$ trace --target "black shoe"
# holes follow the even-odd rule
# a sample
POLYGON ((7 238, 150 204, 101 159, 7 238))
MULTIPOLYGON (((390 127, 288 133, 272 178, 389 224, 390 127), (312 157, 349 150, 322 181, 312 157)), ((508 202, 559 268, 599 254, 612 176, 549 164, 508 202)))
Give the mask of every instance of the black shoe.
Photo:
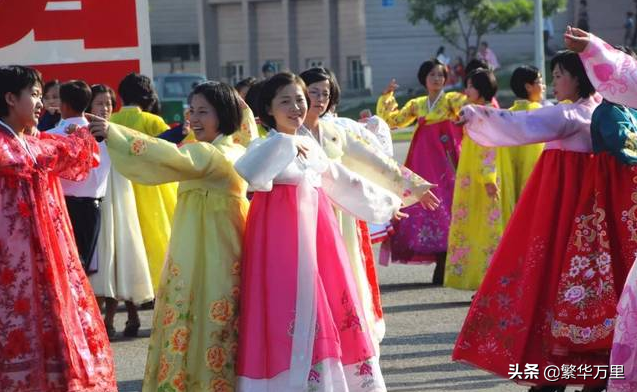
POLYGON ((113 340, 113 339, 116 335, 116 331, 113 325, 105 325, 106 330, 109 340, 113 340))
POLYGON ((130 321, 126 321, 126 326, 122 334, 126 337, 136 337, 138 336, 138 332, 141 326, 139 321, 134 322, 134 323, 130 321))
POLYGON ((432 283, 435 285, 443 285, 444 281, 445 267, 445 260, 441 260, 443 261, 437 261, 436 264, 432 279, 432 283))

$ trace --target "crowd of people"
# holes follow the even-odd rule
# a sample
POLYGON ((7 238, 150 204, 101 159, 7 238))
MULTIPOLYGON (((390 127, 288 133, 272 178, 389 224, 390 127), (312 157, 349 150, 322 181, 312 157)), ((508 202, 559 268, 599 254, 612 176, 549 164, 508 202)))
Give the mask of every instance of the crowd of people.
POLYGON ((556 105, 545 102, 543 76, 529 65, 515 69, 509 85, 518 99, 509 110, 499 108, 492 62, 476 59, 464 67, 463 91, 444 91, 450 76, 444 50, 422 64, 416 75, 427 93, 400 106, 394 94, 399 85, 393 80, 378 99, 375 116, 367 112, 359 121, 337 116, 341 90, 334 74, 326 68, 311 68, 298 75, 283 71, 260 81, 251 78, 233 86, 211 80, 192 87, 186 123, 170 128, 157 113, 159 101, 149 78, 132 72, 116 88, 76 80, 44 83, 38 71, 24 66, 0 67, 0 301, 0 387, 1 391, 106 392, 118 390, 109 340, 118 336, 113 321, 119 301, 124 301, 128 317, 123 336, 136 337, 140 326, 138 307, 153 303, 154 313, 143 385, 143 391, 307 391, 378 392, 386 390, 379 361, 385 330, 376 263, 436 264, 433 281, 447 287, 476 291, 452 357, 508 379, 512 364, 547 366, 623 366, 623 380, 580 376, 554 381, 542 373, 518 381, 530 385, 531 391, 564 391, 567 384, 584 385, 584 392, 637 390, 637 273, 632 268, 637 252, 637 116, 637 59, 629 49, 612 47, 590 33, 569 27, 564 35, 567 48, 550 61, 556 105), (405 165, 394 160, 390 129, 416 124, 405 165), (373 259, 372 238, 382 241, 380 260, 373 259))

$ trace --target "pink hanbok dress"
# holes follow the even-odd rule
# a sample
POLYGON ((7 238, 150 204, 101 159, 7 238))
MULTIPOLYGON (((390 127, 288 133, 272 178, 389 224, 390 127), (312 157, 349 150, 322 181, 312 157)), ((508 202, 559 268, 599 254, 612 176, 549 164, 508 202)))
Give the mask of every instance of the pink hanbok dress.
POLYGON ((237 172, 246 179, 254 193, 247 219, 242 262, 241 295, 237 373, 238 379, 237 390, 243 392, 292 392, 305 391, 366 392, 386 390, 378 361, 362 311, 346 250, 338 228, 332 204, 362 219, 379 222, 388 220, 400 207, 400 199, 392 193, 375 186, 327 158, 321 146, 302 128, 296 136, 271 131, 267 138, 254 141, 235 165, 237 172), (297 156, 297 142, 309 148, 308 158, 297 156))

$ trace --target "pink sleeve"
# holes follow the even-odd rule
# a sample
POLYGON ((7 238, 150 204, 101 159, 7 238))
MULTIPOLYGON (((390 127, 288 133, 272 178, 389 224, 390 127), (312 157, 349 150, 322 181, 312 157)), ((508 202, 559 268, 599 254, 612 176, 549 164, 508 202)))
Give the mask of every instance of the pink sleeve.
POLYGON ((578 127, 574 125, 586 120, 581 115, 574 104, 559 104, 554 106, 546 107, 531 111, 512 111, 472 105, 465 106, 461 112, 461 117, 466 121, 465 130, 474 141, 481 145, 491 147, 524 145, 563 139, 578 131, 578 127))
POLYGON ((66 136, 43 133, 39 136, 43 149, 47 151, 50 159, 48 166, 53 173, 62 178, 74 181, 81 181, 86 178, 91 169, 99 165, 99 147, 93 136, 89 132, 86 128, 81 128, 72 135, 66 136))
POLYGON ((594 35, 590 33, 590 41, 585 50, 580 55, 588 76, 595 89, 605 98, 613 102, 637 108, 637 61, 630 56, 614 48, 610 45, 594 35))

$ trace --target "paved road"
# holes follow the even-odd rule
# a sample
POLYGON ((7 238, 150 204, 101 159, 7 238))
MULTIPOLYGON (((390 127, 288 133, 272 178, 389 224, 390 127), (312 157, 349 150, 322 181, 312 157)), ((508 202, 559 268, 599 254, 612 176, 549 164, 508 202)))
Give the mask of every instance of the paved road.
MULTIPOLYGON (((453 363, 450 358, 454 342, 466 314, 472 293, 433 286, 429 284, 433 270, 432 266, 413 266, 393 265, 378 268, 387 327, 387 335, 381 346, 381 364, 389 391, 474 391, 521 392, 528 389, 462 364, 453 363)), ((141 338, 133 340, 121 340, 113 342, 120 392, 140 391, 143 374, 151 322, 151 311, 143 311, 141 338)), ((395 155, 401 159, 405 156, 408 143, 397 143, 395 155)), ((118 313, 116 320, 116 328, 119 332, 124 326, 125 313, 118 313)), ((575 391, 570 387, 569 392, 575 391)))

